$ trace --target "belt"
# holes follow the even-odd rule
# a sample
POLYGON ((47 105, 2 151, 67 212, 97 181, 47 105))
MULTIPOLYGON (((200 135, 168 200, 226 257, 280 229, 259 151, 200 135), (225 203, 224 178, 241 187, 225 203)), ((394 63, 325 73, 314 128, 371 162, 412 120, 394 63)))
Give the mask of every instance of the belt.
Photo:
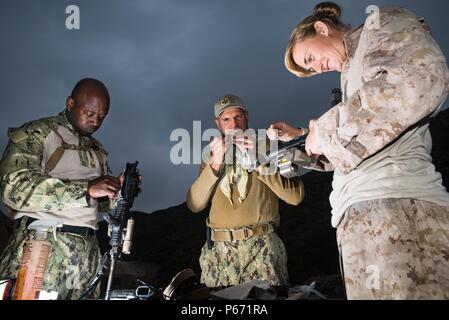
MULTIPOLYGON (((83 236, 90 236, 95 235, 95 230, 91 228, 87 227, 74 226, 68 225, 64 225, 61 227, 56 228, 56 231, 59 232, 68 233, 72 233, 77 234, 83 236)), ((16 226, 17 228, 21 225, 22 219, 26 219, 25 226, 25 228, 29 226, 32 222, 38 220, 38 219, 33 218, 26 216, 23 217, 17 220, 17 224, 16 226)))
POLYGON ((211 229, 211 240, 214 241, 221 242, 226 241, 230 241, 245 240, 257 235, 262 235, 270 233, 275 230, 274 226, 270 223, 254 226, 247 226, 239 228, 231 229, 211 229))

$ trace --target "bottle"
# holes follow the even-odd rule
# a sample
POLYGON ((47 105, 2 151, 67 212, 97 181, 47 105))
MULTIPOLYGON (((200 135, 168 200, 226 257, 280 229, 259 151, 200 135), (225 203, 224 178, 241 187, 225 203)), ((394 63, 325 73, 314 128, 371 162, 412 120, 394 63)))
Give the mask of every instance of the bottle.
POLYGON ((25 242, 21 261, 15 286, 12 298, 14 300, 35 300, 39 299, 39 295, 43 288, 46 268, 48 263, 48 259, 51 251, 51 242, 47 240, 47 233, 52 226, 49 223, 42 220, 36 220, 28 226, 28 230, 35 230, 35 237, 25 242))

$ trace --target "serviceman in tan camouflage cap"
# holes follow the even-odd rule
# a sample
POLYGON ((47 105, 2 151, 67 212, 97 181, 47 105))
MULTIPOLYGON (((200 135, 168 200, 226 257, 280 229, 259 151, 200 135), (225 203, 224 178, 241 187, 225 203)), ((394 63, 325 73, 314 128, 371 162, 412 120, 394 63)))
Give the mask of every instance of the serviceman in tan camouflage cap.
MULTIPOLYGON (((287 257, 284 245, 274 230, 279 224, 279 198, 291 204, 296 205, 301 202, 304 196, 303 185, 299 179, 286 179, 278 173, 262 174, 263 165, 251 171, 244 164, 245 151, 256 148, 256 139, 251 139, 251 135, 245 135, 248 125, 248 110, 243 101, 236 95, 225 95, 217 101, 214 108, 216 124, 222 135, 213 139, 210 145, 211 153, 201 164, 199 175, 190 188, 187 195, 187 205, 192 212, 200 212, 211 204, 209 216, 206 222, 209 236, 207 243, 203 246, 200 257, 201 281, 209 287, 221 287, 240 284, 253 279, 266 280, 272 285, 288 285, 287 257)), ((267 143, 266 137, 261 143, 267 143)))
MULTIPOLYGON (((348 299, 449 299, 449 194, 442 185, 441 174, 435 171, 430 154, 432 144, 428 124, 429 116, 435 114, 448 95, 449 74, 446 59, 421 17, 406 9, 398 7, 381 8, 369 16, 364 25, 351 30, 339 20, 341 9, 337 4, 326 2, 317 5, 312 15, 304 19, 293 31, 285 56, 285 63, 288 70, 301 78, 330 71, 341 71, 342 102, 317 119, 310 121, 305 149, 318 160, 310 165, 321 169, 334 170, 333 190, 330 196, 332 208, 332 225, 337 228, 338 246, 341 254, 346 291, 348 299)), ((286 123, 274 123, 269 130, 269 135, 276 135, 276 129, 280 130, 278 137, 285 141, 302 134, 286 123)))
POLYGON ((107 153, 100 143, 91 136, 100 127, 108 112, 110 103, 108 91, 103 83, 95 79, 86 78, 79 81, 66 101, 66 108, 56 116, 41 119, 29 122, 18 128, 8 129, 9 142, 0 163, 0 179, 3 202, 9 210, 14 221, 15 229, 8 245, 0 259, 0 278, 17 278, 24 244, 27 240, 36 238, 36 233, 26 227, 38 220, 43 223, 54 223, 55 234, 47 233, 47 239, 52 244, 42 290, 57 299, 78 299, 93 279, 99 265, 101 256, 95 234, 98 211, 109 211, 115 204, 116 197, 121 185, 119 179, 109 175, 107 160, 107 153))

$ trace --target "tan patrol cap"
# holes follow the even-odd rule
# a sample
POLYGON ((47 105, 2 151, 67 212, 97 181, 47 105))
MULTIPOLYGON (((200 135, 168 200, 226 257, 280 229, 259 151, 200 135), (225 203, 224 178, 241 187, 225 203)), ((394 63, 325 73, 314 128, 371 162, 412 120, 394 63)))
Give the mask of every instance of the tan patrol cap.
POLYGON ((219 117, 219 115, 229 108, 239 108, 245 111, 246 112, 248 111, 244 103, 241 98, 235 95, 231 94, 227 94, 218 99, 218 100, 215 104, 214 108, 215 112, 215 117, 219 117))

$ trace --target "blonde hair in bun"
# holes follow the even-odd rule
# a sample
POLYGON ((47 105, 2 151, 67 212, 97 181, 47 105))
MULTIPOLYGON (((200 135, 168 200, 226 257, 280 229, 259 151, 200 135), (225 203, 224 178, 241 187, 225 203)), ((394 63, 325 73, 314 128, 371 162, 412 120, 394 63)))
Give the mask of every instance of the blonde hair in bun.
POLYGON ((328 17, 334 19, 339 19, 341 16, 342 9, 336 4, 332 2, 323 2, 316 5, 312 14, 316 16, 320 15, 328 17))
POLYGON ((340 19, 342 11, 339 5, 332 2, 321 2, 316 5, 312 14, 301 21, 293 31, 291 35, 290 40, 285 53, 284 62, 287 69, 299 77, 307 77, 314 74, 310 71, 299 66, 294 62, 292 50, 295 43, 316 36, 316 31, 314 25, 316 21, 321 21, 327 25, 332 30, 340 32, 344 32, 348 30, 349 26, 343 23, 340 19))

